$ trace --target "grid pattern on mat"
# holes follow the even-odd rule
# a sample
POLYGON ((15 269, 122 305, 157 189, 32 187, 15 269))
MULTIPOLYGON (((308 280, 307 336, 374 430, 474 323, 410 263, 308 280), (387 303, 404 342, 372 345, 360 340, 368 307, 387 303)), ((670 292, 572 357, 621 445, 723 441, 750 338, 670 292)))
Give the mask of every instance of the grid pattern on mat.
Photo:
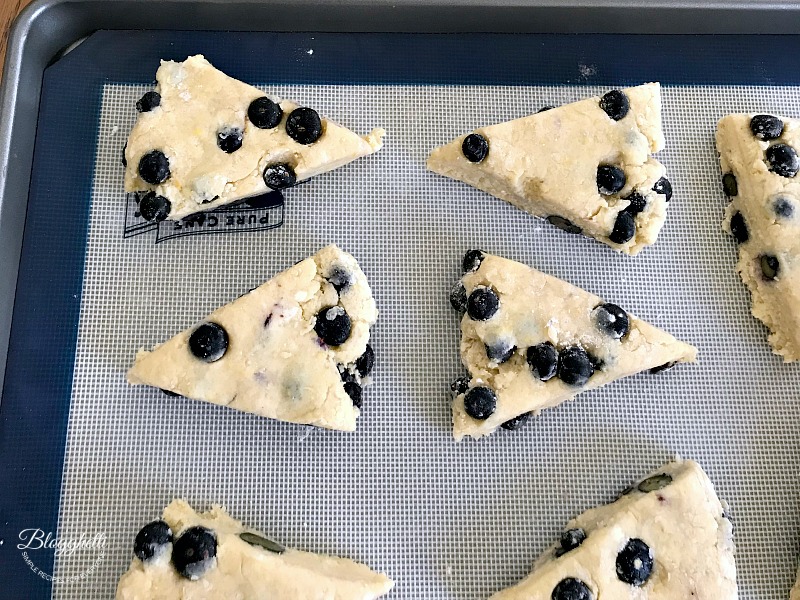
MULTIPOLYGON (((765 329, 749 315, 749 296, 734 271, 735 247, 720 228, 724 204, 712 135, 717 119, 728 112, 759 110, 800 115, 800 89, 742 87, 674 87, 663 89, 666 148, 660 155, 676 190, 659 243, 634 258, 618 255, 598 242, 567 234, 477 190, 424 171, 428 150, 477 126, 525 115, 544 105, 570 102, 604 90, 592 87, 275 86, 268 92, 299 101, 362 134, 378 125, 389 131, 383 151, 288 191, 284 226, 276 230, 230 235, 195 236, 153 244, 153 234, 124 239, 121 149, 135 118, 134 103, 145 87, 108 84, 104 89, 60 513, 60 538, 101 530, 108 538, 105 557, 86 580, 56 582, 54 598, 108 598, 131 560, 134 534, 175 497, 184 497, 201 510, 220 502, 237 518, 299 549, 351 557, 390 574, 398 584, 390 597, 401 599, 481 599, 521 578, 570 517, 613 496, 633 481, 676 455, 698 459, 733 508, 741 598, 785 598, 794 576, 800 527, 797 389, 800 366, 786 366, 767 348, 765 329), (356 434, 344 434, 286 424, 126 385, 124 376, 137 348, 157 343, 330 242, 356 255, 370 281, 381 315, 372 335, 378 363, 356 434), (700 348, 700 363, 654 377, 641 374, 579 396, 577 400, 545 413, 520 432, 500 432, 485 440, 455 444, 450 436, 449 381, 461 373, 458 355, 458 318, 446 301, 464 251, 475 246, 517 260, 595 292, 700 348)), ((89 569, 96 556, 79 552, 58 558, 56 575, 65 579, 89 569)))

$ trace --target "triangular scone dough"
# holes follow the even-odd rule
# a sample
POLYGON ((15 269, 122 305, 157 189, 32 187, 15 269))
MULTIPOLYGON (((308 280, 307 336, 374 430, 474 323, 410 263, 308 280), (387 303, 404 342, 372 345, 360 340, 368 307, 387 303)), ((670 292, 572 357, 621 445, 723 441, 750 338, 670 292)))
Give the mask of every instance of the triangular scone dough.
POLYGON ((719 122, 716 136, 725 191, 731 200, 726 212, 723 228, 733 234, 739 244, 739 258, 737 269, 752 295, 752 314, 770 329, 769 341, 775 353, 781 355, 787 362, 800 360, 800 178, 794 175, 800 166, 795 149, 800 149, 800 120, 779 118, 768 115, 734 114, 723 117, 719 122))
POLYGON ((614 503, 589 510, 568 523, 561 540, 536 562, 530 575, 514 586, 492 596, 492 600, 600 600, 604 599, 659 600, 735 600, 738 596, 731 525, 709 479, 697 463, 690 461, 669 463, 631 488, 614 503))
POLYGON ((288 549, 245 527, 216 505, 209 512, 198 514, 184 500, 175 500, 164 510, 163 521, 149 524, 141 530, 134 547, 135 557, 128 571, 122 576, 117 587, 116 600, 209 600, 241 598, 249 600, 272 600, 282 598, 300 600, 372 600, 389 592, 394 584, 388 577, 352 560, 288 549), (206 557, 204 562, 193 562, 198 554, 206 557))
MULTIPOLYGON (((465 182, 573 233, 581 232, 628 254, 637 254, 643 247, 654 243, 664 222, 672 188, 665 176, 665 168, 649 155, 663 149, 664 139, 661 127, 661 101, 659 83, 652 83, 622 90, 630 108, 620 120, 614 120, 601 107, 601 98, 596 97, 551 109, 511 121, 477 129, 474 133, 485 138, 489 153, 478 163, 467 159, 464 151, 465 135, 432 151, 427 163, 429 170, 465 182), (624 174, 624 187, 612 193, 601 194, 598 185, 598 168, 602 166, 618 167, 624 174)), ((621 98, 619 90, 610 93, 618 106, 621 98)))
POLYGON ((562 403, 578 393, 648 369, 661 370, 677 362, 695 361, 696 349, 592 294, 568 283, 517 262, 473 250, 464 257, 465 274, 450 296, 454 307, 467 311, 461 322, 461 358, 471 377, 455 381, 452 388, 456 395, 453 405, 454 437, 458 440, 465 436, 477 438, 490 434, 498 427, 515 428, 516 419, 562 403))
POLYGON ((800 600, 800 568, 797 574, 796 582, 790 592, 790 600, 800 600))
POLYGON ((234 301, 214 311, 200 323, 183 331, 151 351, 140 350, 128 374, 128 383, 150 385, 181 395, 280 420, 348 431, 354 431, 359 411, 361 386, 372 365, 372 350, 368 344, 370 329, 378 314, 366 277, 353 257, 334 246, 328 246, 313 256, 300 262, 234 301), (193 347, 210 348, 204 360, 193 347), (227 345, 219 339, 227 334, 227 345))
POLYGON ((279 165, 289 165, 297 182, 334 169, 358 158, 374 153, 381 148, 384 131, 376 128, 364 138, 308 109, 298 116, 300 134, 308 136, 308 117, 321 119, 321 137, 310 143, 300 143, 287 133, 287 123, 298 105, 291 101, 269 98, 283 110, 272 123, 262 114, 264 128, 256 127, 248 113, 252 101, 266 96, 259 89, 232 78, 217 70, 200 54, 182 62, 162 61, 156 76, 160 103, 156 106, 145 97, 139 104, 144 108, 130 134, 125 152, 125 191, 151 191, 169 202, 156 219, 175 219, 269 191, 264 170, 283 182, 270 186, 275 190, 290 185, 285 172, 274 173, 269 168, 279 165), (168 162, 169 176, 158 182, 164 174, 149 163, 150 174, 143 173, 140 161, 153 150, 162 153, 168 162), (240 147, 229 153, 237 145, 237 137, 241 138, 240 147))

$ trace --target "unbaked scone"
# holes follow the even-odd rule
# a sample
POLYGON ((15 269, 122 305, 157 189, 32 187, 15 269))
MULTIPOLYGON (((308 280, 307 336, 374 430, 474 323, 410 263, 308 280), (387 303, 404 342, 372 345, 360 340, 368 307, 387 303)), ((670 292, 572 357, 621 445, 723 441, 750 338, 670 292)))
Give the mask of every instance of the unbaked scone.
POLYGON ((519 583, 492 596, 493 600, 735 600, 738 596, 732 527, 708 477, 696 462, 681 461, 667 464, 632 487, 613 503, 588 510, 568 523, 560 540, 534 564, 532 572, 519 583))
POLYGON ((162 520, 151 522, 140 530, 134 544, 134 558, 128 570, 120 579, 116 593, 116 600, 274 600, 282 599, 303 600, 372 600, 389 592, 394 584, 385 574, 374 572, 365 565, 346 559, 315 554, 287 548, 257 532, 246 528, 216 505, 207 513, 196 513, 184 500, 174 500, 164 511, 162 520))
POLYGON ((129 383, 154 386, 175 394, 280 420, 346 431, 354 431, 361 404, 362 385, 367 381, 374 362, 374 353, 369 344, 370 327, 375 323, 378 313, 366 277, 353 257, 332 245, 307 258, 232 302, 214 311, 201 321, 150 351, 140 350, 127 376, 129 383))
POLYGON ((282 189, 375 152, 381 148, 384 130, 376 129, 363 138, 348 129, 318 115, 316 111, 290 101, 267 96, 258 89, 228 76, 216 69, 200 54, 180 62, 162 61, 156 75, 156 90, 146 93, 137 104, 140 114, 129 136, 124 155, 126 192, 140 192, 140 213, 147 220, 177 219, 272 190, 282 189))
POLYGON ((461 360, 470 375, 453 382, 453 430, 456 441, 468 436, 478 438, 490 434, 498 427, 515 430, 531 415, 570 399, 578 393, 642 371, 659 372, 679 362, 690 362, 696 359, 696 349, 592 294, 568 283, 511 260, 471 250, 463 258, 464 275, 451 292, 450 301, 454 308, 465 313, 461 321, 461 360))
POLYGON ((655 242, 666 218, 667 205, 672 195, 672 186, 665 176, 665 168, 650 156, 664 147, 661 119, 660 84, 650 83, 550 109, 511 121, 481 128, 433 150, 426 165, 434 172, 466 183, 504 200, 571 233, 583 233, 627 254, 634 254, 655 242))
POLYGON ((774 352, 788 362, 800 360, 800 180, 796 177, 800 164, 796 148, 800 147, 800 121, 762 114, 733 114, 723 117, 718 124, 716 138, 723 178, 723 189, 731 201, 726 211, 723 228, 734 236, 739 248, 738 272, 752 294, 752 314, 770 329, 768 340, 774 352))

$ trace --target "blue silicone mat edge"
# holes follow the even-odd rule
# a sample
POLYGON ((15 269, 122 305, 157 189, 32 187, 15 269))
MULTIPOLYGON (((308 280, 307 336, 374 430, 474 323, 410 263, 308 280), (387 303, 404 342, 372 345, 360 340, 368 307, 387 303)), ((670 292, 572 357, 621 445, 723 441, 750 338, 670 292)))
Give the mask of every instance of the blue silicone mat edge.
MULTIPOLYGON (((52 583, 25 562, 17 546, 20 530, 31 528, 56 533, 74 361, 101 94, 104 83, 146 83, 152 81, 160 59, 181 59, 200 52, 219 68, 234 77, 253 83, 495 85, 577 84, 615 86, 658 80, 667 85, 713 84, 764 85, 800 85, 800 36, 677 36, 529 34, 389 34, 100 31, 45 71, 20 269, 0 415, 0 541, 0 578, 5 598, 50 598, 52 583), (313 56, 302 50, 314 45, 313 56)), ((52 575, 53 549, 37 550, 36 568, 52 575)))

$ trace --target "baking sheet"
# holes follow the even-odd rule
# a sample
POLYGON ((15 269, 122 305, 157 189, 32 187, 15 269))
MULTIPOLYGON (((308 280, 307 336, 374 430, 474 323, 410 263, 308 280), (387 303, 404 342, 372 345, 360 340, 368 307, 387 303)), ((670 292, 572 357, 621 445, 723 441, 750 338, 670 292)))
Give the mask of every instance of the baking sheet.
POLYGON ((726 112, 757 110, 793 115, 800 114, 799 88, 685 86, 663 89, 666 150, 659 154, 676 191, 658 244, 634 258, 618 255, 598 242, 565 233, 477 190, 424 171, 428 150, 478 126, 526 115, 545 105, 577 100, 608 89, 589 86, 269 86, 264 91, 296 100, 361 133, 382 125, 388 132, 384 151, 287 191, 283 225, 275 230, 178 238, 156 244, 153 233, 124 238, 125 209, 120 152, 136 114, 133 104, 147 88, 135 85, 104 86, 59 519, 59 537, 73 538, 90 529, 107 535, 106 554, 87 580, 78 578, 96 563, 90 552, 57 557, 53 598, 109 598, 130 561, 135 533, 175 497, 187 498, 197 509, 223 503, 235 517, 295 548, 350 557, 387 572, 398 582, 392 598, 483 598, 521 578, 570 517, 596 504, 612 500, 629 483, 677 454, 699 460, 733 510, 741 598, 785 598, 794 576, 800 527, 798 467, 798 366, 786 366, 767 349, 765 329, 749 316, 749 296, 734 271, 735 243, 719 229, 725 203, 713 143, 714 122, 726 112), (285 424, 125 384, 124 375, 137 348, 157 343, 330 242, 354 254, 369 278, 381 315, 371 338, 378 360, 357 432, 350 435, 285 424), (518 260, 595 292, 700 348, 700 362, 656 376, 639 375, 579 396, 577 400, 545 413, 519 432, 499 432, 486 440, 452 442, 448 382, 462 373, 458 356, 458 318, 447 299, 464 251, 475 247, 518 260))

